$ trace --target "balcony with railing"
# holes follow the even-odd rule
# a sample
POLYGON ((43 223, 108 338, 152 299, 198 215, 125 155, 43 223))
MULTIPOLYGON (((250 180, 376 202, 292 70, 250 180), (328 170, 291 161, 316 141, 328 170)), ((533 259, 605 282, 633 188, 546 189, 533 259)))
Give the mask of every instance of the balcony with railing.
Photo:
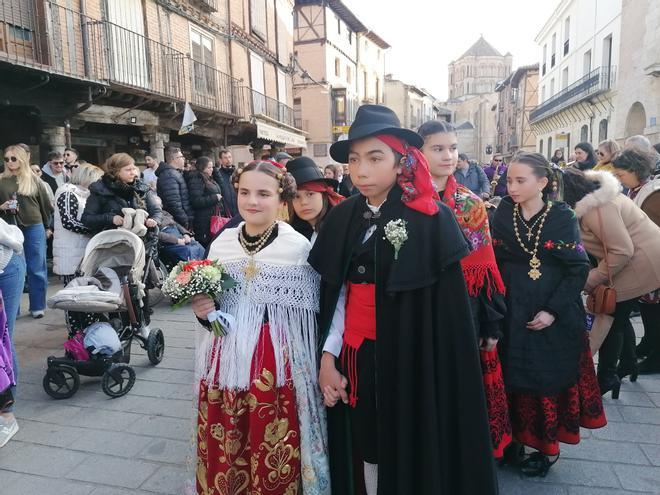
MULTIPOLYGON (((31 68, 49 73, 109 86, 120 91, 181 102, 187 101, 198 107, 247 120, 254 115, 263 115, 290 126, 294 126, 293 109, 285 104, 241 85, 237 79, 213 67, 195 60, 189 55, 111 22, 93 18, 46 0, 44 4, 45 16, 31 10, 21 13, 21 18, 32 19, 28 29, 21 33, 20 42, 0 38, 0 61, 31 68)), ((0 17, 0 32, 15 32, 5 28, 7 24, 0 17)), ((215 0, 205 0, 204 3, 215 5, 215 0)))
POLYGON ((203 9, 209 12, 216 12, 218 9, 218 4, 217 0, 190 0, 192 4, 198 6, 203 9))
POLYGON ((605 92, 612 88, 615 83, 616 71, 616 66, 608 66, 595 69, 583 77, 540 104, 535 109, 530 112, 530 120, 532 123, 537 122, 554 114, 570 106, 597 94, 605 92))

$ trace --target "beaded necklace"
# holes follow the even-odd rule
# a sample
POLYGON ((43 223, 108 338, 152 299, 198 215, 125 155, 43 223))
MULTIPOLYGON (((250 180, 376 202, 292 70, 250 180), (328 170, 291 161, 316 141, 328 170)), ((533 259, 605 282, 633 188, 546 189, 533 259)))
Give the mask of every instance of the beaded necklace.
MULTIPOLYGON (((526 225, 519 212, 519 204, 515 204, 513 211, 513 225, 516 239, 524 252, 532 256, 529 262, 530 269, 527 275, 533 280, 538 280, 542 274, 540 270, 541 263, 537 256, 538 248, 542 229, 548 214, 552 206, 552 202, 548 202, 546 210, 537 221, 541 220, 536 235, 536 236, 532 250, 528 249, 523 242, 520 236, 518 228, 518 220, 520 219, 525 226, 526 225)), ((527 236, 531 240, 532 235, 527 236)), ((531 234, 531 229, 527 232, 531 234)), ((536 223, 536 221, 532 227, 533 228, 536 223)))
POLYGON ((258 253, 265 245, 268 241, 277 223, 275 221, 271 226, 266 229, 257 239, 256 241, 248 241, 245 237, 243 228, 240 229, 239 234, 239 241, 244 251, 249 256, 248 265, 243 270, 244 273, 249 283, 260 271, 254 259, 254 255, 258 253))

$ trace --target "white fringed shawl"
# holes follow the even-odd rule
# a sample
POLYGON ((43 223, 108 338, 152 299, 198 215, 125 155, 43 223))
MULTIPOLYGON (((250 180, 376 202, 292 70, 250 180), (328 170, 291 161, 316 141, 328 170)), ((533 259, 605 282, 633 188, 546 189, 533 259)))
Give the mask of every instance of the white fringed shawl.
POLYGON ((287 380, 285 363, 288 358, 296 396, 296 402, 301 434, 301 454, 303 490, 304 495, 330 495, 330 482, 324 409, 317 381, 318 371, 316 355, 316 314, 319 308, 320 277, 306 262, 310 246, 309 242, 286 223, 278 222, 278 235, 274 241, 254 256, 259 272, 251 281, 247 281, 243 270, 247 265, 248 259, 237 238, 242 226, 224 231, 210 246, 208 259, 219 260, 238 283, 235 288, 221 295, 218 302, 221 310, 235 317, 235 326, 227 336, 216 338, 211 332, 207 332, 198 348, 196 379, 205 379, 209 386, 237 390, 249 390, 251 376, 259 376, 261 357, 254 358, 265 315, 267 315, 277 368, 277 386, 283 386, 287 380))

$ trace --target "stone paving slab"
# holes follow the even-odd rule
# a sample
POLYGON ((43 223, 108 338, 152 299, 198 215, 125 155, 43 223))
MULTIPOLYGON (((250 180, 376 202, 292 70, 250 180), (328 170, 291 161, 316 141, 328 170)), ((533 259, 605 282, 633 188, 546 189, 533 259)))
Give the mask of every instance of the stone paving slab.
MULTIPOLYGON (((138 377, 133 390, 125 397, 111 400, 102 392, 98 378, 82 378, 79 392, 68 400, 54 401, 45 394, 41 385, 47 355, 59 355, 66 336, 62 311, 48 311, 44 319, 36 321, 23 315, 19 318, 16 331, 16 344, 21 362, 17 408, 20 430, 13 440, 0 451, 0 495, 46 494, 51 495, 127 495, 182 494, 186 471, 185 459, 190 450, 194 413, 191 397, 194 391, 193 372, 195 320, 187 307, 173 312, 163 302, 156 310, 152 326, 163 329, 166 341, 165 358, 159 367, 150 366, 145 351, 135 345, 132 350, 131 363, 138 377)), ((636 383, 624 382, 620 400, 604 399, 609 423, 603 430, 581 430, 582 443, 574 446, 563 446, 561 458, 545 479, 528 479, 509 467, 498 469, 502 495, 606 495, 650 493, 660 494, 660 376, 641 376, 636 383)), ((639 321, 634 321, 637 332, 641 333, 639 321)))

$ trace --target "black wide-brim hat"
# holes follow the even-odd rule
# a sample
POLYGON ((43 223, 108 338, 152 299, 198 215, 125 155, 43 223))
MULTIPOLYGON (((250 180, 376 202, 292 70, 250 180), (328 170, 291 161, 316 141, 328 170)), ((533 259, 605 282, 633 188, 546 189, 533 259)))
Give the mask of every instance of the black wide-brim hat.
POLYGON ((348 156, 352 143, 357 140, 381 134, 393 135, 402 139, 412 146, 419 148, 423 147, 424 142, 423 138, 415 132, 408 129, 402 128, 398 117, 391 109, 382 105, 361 105, 358 110, 354 121, 350 127, 347 140, 339 141, 332 144, 330 148, 330 154, 333 159, 340 163, 348 163, 348 156))
POLYGON ((338 182, 337 180, 325 178, 323 174, 315 162, 310 157, 302 156, 287 162, 286 167, 287 171, 293 176, 296 182, 297 186, 311 182, 322 182, 334 188, 338 187, 338 182))

